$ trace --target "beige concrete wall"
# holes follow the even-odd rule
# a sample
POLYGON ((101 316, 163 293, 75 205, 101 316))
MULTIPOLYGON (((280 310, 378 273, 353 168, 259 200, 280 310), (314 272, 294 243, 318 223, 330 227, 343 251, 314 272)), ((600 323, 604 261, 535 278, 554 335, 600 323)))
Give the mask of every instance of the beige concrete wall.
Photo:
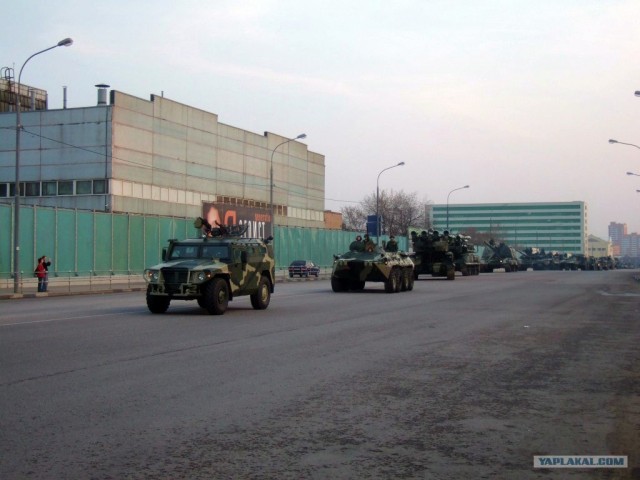
POLYGON ((218 116, 156 95, 149 101, 115 91, 112 93, 113 123, 113 170, 112 193, 123 198, 114 201, 114 208, 145 208, 140 213, 152 213, 174 215, 177 210, 192 212, 200 201, 219 201, 219 197, 232 197, 266 203, 270 202, 270 167, 273 158, 274 205, 285 207, 276 209, 287 211, 287 215, 276 215, 276 223, 284 225, 318 227, 323 226, 325 168, 323 155, 308 151, 307 146, 295 140, 278 146, 288 138, 270 133, 260 135, 218 122, 218 116), (175 198, 186 199, 182 206, 175 205, 175 198), (159 194, 152 194, 155 187, 161 189, 159 194), (138 187, 129 188, 127 181, 138 187))

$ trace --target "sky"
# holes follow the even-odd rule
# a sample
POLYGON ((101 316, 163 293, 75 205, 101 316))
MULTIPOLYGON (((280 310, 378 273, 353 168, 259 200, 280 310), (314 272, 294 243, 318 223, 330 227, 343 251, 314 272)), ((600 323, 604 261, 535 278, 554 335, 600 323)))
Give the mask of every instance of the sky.
POLYGON ((68 108, 95 105, 97 84, 105 83, 117 90, 146 99, 155 94, 217 114, 219 122, 261 134, 265 131, 292 138, 304 132, 309 150, 325 155, 326 209, 337 211, 343 206, 356 204, 379 189, 416 193, 419 200, 443 205, 452 190, 468 184, 470 188, 452 192, 449 204, 584 201, 588 209, 589 232, 607 239, 609 222, 627 223, 629 232, 640 232, 640 179, 625 172, 640 173, 640 147, 608 143, 609 138, 640 146, 640 98, 633 95, 640 87, 640 1, 636 0, 358 0, 180 0, 88 2, 84 0, 21 1, 10 5, 11 20, 0 31, 0 66, 15 67, 16 75, 28 56, 71 36, 73 46, 57 48, 30 60, 22 75, 22 82, 49 91, 49 108, 62 108, 63 86, 67 86, 68 108), (381 172, 403 160, 406 165, 381 172))

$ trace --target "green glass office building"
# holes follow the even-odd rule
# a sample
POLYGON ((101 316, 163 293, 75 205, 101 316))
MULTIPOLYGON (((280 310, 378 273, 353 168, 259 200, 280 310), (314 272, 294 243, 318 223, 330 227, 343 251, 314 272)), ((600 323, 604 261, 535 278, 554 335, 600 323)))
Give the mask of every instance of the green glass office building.
POLYGON ((430 217, 433 228, 442 232, 447 229, 454 233, 484 232, 492 234, 496 237, 517 248, 536 247, 551 251, 574 253, 587 253, 587 208, 584 202, 577 201, 573 202, 549 203, 473 204, 440 204, 430 206, 430 217))

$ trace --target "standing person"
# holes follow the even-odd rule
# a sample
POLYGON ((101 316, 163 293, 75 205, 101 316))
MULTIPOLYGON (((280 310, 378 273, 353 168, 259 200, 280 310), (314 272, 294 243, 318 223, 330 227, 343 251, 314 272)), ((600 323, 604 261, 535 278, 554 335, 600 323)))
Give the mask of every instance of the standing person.
POLYGON ((42 292, 46 291, 45 282, 47 272, 44 265, 44 257, 40 257, 38 260, 38 264, 35 269, 35 275, 38 279, 38 292, 42 292))
POLYGON ((48 269, 51 264, 51 262, 49 258, 45 256, 42 256, 42 263, 45 271, 45 275, 43 285, 43 290, 41 290, 45 292, 48 291, 48 269))

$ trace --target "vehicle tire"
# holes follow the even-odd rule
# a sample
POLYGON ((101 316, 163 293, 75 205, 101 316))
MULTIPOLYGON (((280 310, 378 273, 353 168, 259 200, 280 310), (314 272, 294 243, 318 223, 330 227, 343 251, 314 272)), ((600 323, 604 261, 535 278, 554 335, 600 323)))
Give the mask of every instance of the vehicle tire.
POLYGON ((398 277, 395 270, 392 270, 389 275, 389 276, 385 282, 385 291, 388 293, 394 293, 397 291, 398 285, 398 277))
POLYGON ((258 291, 255 293, 250 295, 251 304, 254 309, 259 310, 263 310, 267 308, 270 302, 271 289, 271 285, 269 279, 263 275, 260 280, 258 287, 258 291))
POLYGON ((166 312, 170 304, 170 298, 163 296, 152 295, 147 291, 146 301, 148 308, 151 313, 157 314, 161 314, 166 312))
POLYGON ((451 267, 447 269, 446 274, 446 279, 449 280, 455 280, 455 268, 453 267, 451 267))
POLYGON ((223 315, 227 308, 229 299, 229 288, 225 278, 217 277, 203 287, 203 302, 208 313, 214 315, 223 315))
POLYGON ((400 279, 400 291, 407 291, 408 289, 409 279, 410 273, 408 269, 403 268, 401 271, 400 279))
POLYGON ((206 309, 204 298, 201 296, 197 298, 197 302, 201 309, 206 309))
POLYGON ((332 276, 331 278, 331 282, 332 290, 335 292, 344 292, 348 290, 348 284, 346 280, 344 279, 337 278, 332 276))
POLYGON ((355 280, 350 283, 350 289, 354 291, 359 291, 363 290, 365 285, 365 281, 357 281, 355 280))
POLYGON ((414 275, 410 272, 408 276, 409 282, 407 288, 408 291, 412 291, 414 288, 414 275))
POLYGON ((397 269, 395 270, 396 280, 396 288, 395 292, 398 293, 402 290, 403 274, 402 270, 401 269, 397 269))

